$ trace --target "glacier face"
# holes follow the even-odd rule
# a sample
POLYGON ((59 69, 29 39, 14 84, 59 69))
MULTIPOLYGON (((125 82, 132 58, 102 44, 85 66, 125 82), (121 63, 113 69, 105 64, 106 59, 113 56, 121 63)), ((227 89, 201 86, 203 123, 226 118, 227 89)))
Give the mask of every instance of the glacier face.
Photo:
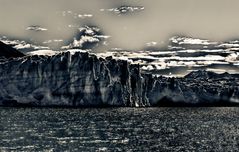
POLYGON ((0 98, 1 104, 24 104, 50 106, 97 106, 101 105, 122 106, 148 105, 150 105, 141 99, 143 99, 139 92, 142 92, 139 70, 138 66, 131 65, 126 61, 118 61, 111 59, 104 60, 93 55, 89 55, 88 53, 76 53, 72 55, 68 52, 66 53, 60 54, 53 56, 30 56, 23 58, 19 58, 3 61, 0 65, 0 69, 1 73, 0 78, 0 86, 2 90, 0 94, 0 98))
POLYGON ((126 61, 118 60, 108 57, 104 59, 85 52, 77 52, 72 55, 69 51, 51 56, 28 56, 21 58, 16 58, 0 61, 0 105, 14 106, 17 105, 43 106, 71 106, 75 107, 94 106, 131 106, 135 107, 152 106, 162 106, 174 104, 179 105, 187 104, 194 105, 224 103, 226 104, 239 102, 239 76, 225 73, 221 74, 205 71, 197 71, 189 74, 182 78, 175 78, 157 77, 150 74, 145 74, 141 73, 139 64, 130 64, 126 61))

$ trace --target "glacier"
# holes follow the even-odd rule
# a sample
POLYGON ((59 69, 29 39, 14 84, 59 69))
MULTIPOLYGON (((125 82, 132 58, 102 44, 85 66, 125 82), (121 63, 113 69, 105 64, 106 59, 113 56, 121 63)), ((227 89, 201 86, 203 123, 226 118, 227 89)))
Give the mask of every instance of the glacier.
POLYGON ((173 77, 155 76, 151 74, 147 74, 142 72, 139 64, 132 64, 127 61, 115 59, 111 57, 102 58, 87 52, 76 52, 73 54, 69 52, 64 52, 51 56, 36 55, 7 59, 3 57, 0 61, 0 106, 49 106, 72 107, 117 107, 121 106, 126 107, 170 106, 174 106, 227 105, 237 105, 239 102, 239 75, 226 73, 220 74, 204 70, 194 71, 181 78, 173 77))

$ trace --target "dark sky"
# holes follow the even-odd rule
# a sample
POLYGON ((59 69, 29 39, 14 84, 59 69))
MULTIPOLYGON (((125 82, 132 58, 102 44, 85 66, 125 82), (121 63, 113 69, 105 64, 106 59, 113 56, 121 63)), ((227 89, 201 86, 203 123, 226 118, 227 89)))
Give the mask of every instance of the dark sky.
POLYGON ((112 36, 110 43, 111 47, 120 47, 132 49, 137 49, 143 47, 148 42, 154 41, 158 42, 167 40, 170 37, 178 34, 214 40, 223 40, 239 37, 239 22, 238 18, 239 10, 238 8, 239 4, 239 0, 0 0, 0 34, 15 37, 27 39, 31 38, 41 42, 52 39, 61 39, 66 40, 71 38, 75 33, 77 29, 73 26, 82 26, 86 24, 99 26, 106 35, 112 36), (112 12, 106 11, 101 11, 101 9, 108 9, 123 6, 121 5, 140 6, 144 6, 145 7, 144 11, 120 16, 112 12), (34 32, 26 30, 26 28, 31 25, 38 25, 49 30, 42 32, 34 32), (80 18, 79 14, 92 14, 92 17, 80 18), (70 24, 74 27, 69 27, 70 24))

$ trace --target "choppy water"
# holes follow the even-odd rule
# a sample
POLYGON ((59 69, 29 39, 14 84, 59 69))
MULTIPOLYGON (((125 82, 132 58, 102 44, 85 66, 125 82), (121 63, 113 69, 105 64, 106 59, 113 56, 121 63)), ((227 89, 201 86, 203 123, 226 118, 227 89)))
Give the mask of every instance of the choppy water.
POLYGON ((233 151, 238 150, 239 144, 239 108, 144 108, 139 109, 135 108, 99 109, 65 109, 9 108, 0 108, 0 151, 62 151, 66 150, 71 151, 158 151, 207 151, 211 150, 216 151, 233 151))

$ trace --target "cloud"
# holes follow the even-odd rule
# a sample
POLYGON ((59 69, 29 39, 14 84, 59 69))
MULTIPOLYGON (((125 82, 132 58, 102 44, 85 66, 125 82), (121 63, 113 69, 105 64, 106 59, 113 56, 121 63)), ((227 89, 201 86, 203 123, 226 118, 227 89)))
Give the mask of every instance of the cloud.
POLYGON ((48 29, 35 25, 36 26, 28 26, 26 29, 26 30, 39 32, 40 31, 47 31, 48 29))
POLYGON ((77 28, 86 25, 95 25, 101 28, 104 33, 111 36, 111 40, 107 48, 122 48, 134 50, 144 48, 146 43, 154 41, 157 42, 166 41, 172 36, 176 34, 181 34, 193 37, 208 39, 214 41, 220 41, 232 38, 239 38, 238 30, 239 24, 238 16, 239 12, 238 8, 239 4, 239 0, 182 0, 178 1, 172 0, 114 0, 71 0, 67 1, 63 0, 40 0, 36 1, 28 0, 23 0, 19 1, 15 0, 0 0, 0 20, 2 21, 0 27, 0 34, 23 39, 32 39, 37 43, 41 43, 47 40, 56 39, 70 40, 77 33, 77 28), (48 29, 47 32, 26 32, 25 28, 32 25, 39 25, 41 28, 48 29), (121 14, 119 18, 111 14, 121 14), (68 25, 75 25, 69 28, 68 25), (105 13, 109 11, 110 8, 111 13, 105 13), (125 14, 134 14, 132 15, 123 15, 125 14), (101 11, 102 8, 106 11, 101 11))

